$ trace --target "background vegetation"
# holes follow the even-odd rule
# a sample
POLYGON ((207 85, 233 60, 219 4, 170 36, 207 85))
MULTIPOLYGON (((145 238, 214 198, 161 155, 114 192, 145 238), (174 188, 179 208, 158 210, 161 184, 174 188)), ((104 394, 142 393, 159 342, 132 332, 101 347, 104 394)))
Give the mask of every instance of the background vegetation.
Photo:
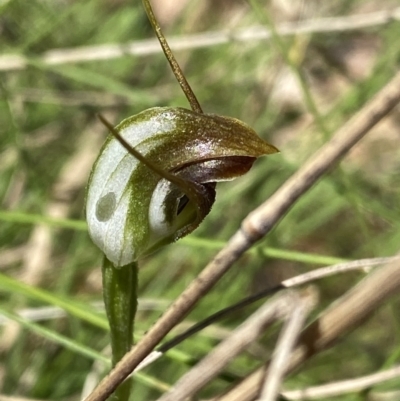
MULTIPOLYGON (((83 215, 85 184, 93 161, 107 133, 94 116, 99 111, 116 123, 151 106, 188 106, 161 53, 113 57, 100 45, 121 44, 122 53, 130 42, 154 37, 140 2, 97 0, 78 1, 8 0, 0 2, 1 55, 0 60, 0 220, 0 314, 12 319, 0 319, 0 400, 5 395, 32 399, 79 400, 84 387, 102 376, 108 367, 108 326, 101 305, 100 253, 87 236, 83 215), (70 49, 86 45, 81 61, 59 61, 70 49), (24 65, 18 64, 17 56, 24 56, 24 65)), ((205 112, 234 116, 252 125, 261 136, 278 147, 282 153, 259 160, 249 174, 233 183, 219 184, 218 199, 209 217, 193 235, 149 257, 141 266, 140 279, 141 306, 136 329, 138 338, 196 275, 237 228, 244 217, 271 194, 396 72, 400 61, 399 22, 395 19, 360 29, 329 30, 322 32, 275 37, 270 40, 229 41, 175 52, 205 112)), ((345 160, 297 203, 276 229, 240 260, 190 315, 181 327, 283 279, 320 266, 351 259, 392 255, 398 251, 400 240, 400 179, 399 110, 380 123, 345 160)), ((191 0, 179 2, 153 1, 167 37, 182 40, 192 33, 225 30, 232 31, 272 22, 278 30, 282 23, 373 13, 379 10, 395 10, 397 1, 285 2, 238 1, 201 2, 191 0)), ((347 337, 333 350, 319 355, 285 382, 289 389, 372 373, 397 361, 400 350, 400 322, 397 301, 379 310, 366 324, 347 337)), ((139 400, 153 400, 250 313, 250 308, 191 338, 136 378, 135 394, 139 400)), ((202 393, 207 397, 226 387, 230 380, 260 365, 274 345, 276 331, 271 331, 257 348, 231 363, 228 376, 216 381, 202 393)), ((323 308, 361 278, 362 272, 323 280, 319 308, 323 308)), ((365 393, 339 397, 345 401, 364 399, 365 393)))

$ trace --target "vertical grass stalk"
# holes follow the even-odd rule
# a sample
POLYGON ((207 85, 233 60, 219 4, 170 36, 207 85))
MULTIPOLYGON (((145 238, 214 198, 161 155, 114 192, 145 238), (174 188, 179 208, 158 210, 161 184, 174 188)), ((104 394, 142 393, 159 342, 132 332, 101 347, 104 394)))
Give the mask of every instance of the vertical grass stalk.
MULTIPOLYGON (((133 344, 133 339, 134 321, 137 308, 137 298, 138 266, 136 262, 127 265, 122 267, 116 267, 104 256, 102 271, 103 283, 103 294, 106 312, 110 327, 112 355, 112 365, 115 366, 118 361, 130 350, 133 344)), ((114 394, 114 400, 125 401, 129 399, 131 388, 131 380, 127 380, 120 385, 114 394)))

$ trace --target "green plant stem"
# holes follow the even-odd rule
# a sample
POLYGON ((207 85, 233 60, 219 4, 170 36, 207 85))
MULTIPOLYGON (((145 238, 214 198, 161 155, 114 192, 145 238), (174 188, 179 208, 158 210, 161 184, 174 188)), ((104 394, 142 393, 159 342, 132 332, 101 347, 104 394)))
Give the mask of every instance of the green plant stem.
MULTIPOLYGON (((133 338, 134 320, 137 308, 137 286, 138 266, 136 262, 130 264, 122 267, 114 267, 112 263, 104 256, 102 271, 103 281, 103 294, 106 312, 109 322, 111 335, 112 361, 113 366, 130 350, 133 344, 133 338)), ((126 380, 117 389, 114 394, 114 399, 120 401, 128 401, 131 389, 131 380, 126 380)))

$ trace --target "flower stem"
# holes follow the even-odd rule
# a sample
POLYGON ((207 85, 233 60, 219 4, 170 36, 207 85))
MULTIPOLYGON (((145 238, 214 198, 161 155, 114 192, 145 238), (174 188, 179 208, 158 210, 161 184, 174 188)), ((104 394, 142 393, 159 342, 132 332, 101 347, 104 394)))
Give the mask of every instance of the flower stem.
MULTIPOLYGON (((104 256, 102 271, 103 281, 103 295, 107 317, 109 322, 111 335, 112 361, 113 367, 131 348, 133 344, 133 334, 134 322, 137 306, 137 283, 138 267, 136 261, 123 267, 114 267, 112 263, 104 256)), ((125 401, 129 399, 131 387, 131 381, 127 380, 118 387, 114 394, 114 400, 125 401)))

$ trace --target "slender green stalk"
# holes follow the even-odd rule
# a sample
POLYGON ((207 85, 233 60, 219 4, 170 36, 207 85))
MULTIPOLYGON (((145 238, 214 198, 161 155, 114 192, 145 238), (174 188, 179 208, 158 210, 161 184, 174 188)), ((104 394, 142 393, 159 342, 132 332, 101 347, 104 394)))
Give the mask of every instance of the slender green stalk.
POLYGON ((185 75, 183 73, 162 32, 159 24, 153 12, 152 7, 149 0, 142 0, 145 9, 150 22, 157 37, 159 41, 163 51, 172 70, 193 111, 199 113, 203 113, 202 109, 194 93, 186 79, 185 75))
MULTIPOLYGON (((114 267, 108 259, 104 257, 102 270, 103 282, 103 294, 106 312, 109 322, 111 335, 112 361, 113 366, 130 350, 133 344, 133 338, 134 320, 137 308, 137 285, 138 267, 136 261, 130 264, 122 267, 114 267)), ((131 380, 126 380, 117 389, 114 394, 114 399, 120 401, 128 401, 131 388, 131 380)))

